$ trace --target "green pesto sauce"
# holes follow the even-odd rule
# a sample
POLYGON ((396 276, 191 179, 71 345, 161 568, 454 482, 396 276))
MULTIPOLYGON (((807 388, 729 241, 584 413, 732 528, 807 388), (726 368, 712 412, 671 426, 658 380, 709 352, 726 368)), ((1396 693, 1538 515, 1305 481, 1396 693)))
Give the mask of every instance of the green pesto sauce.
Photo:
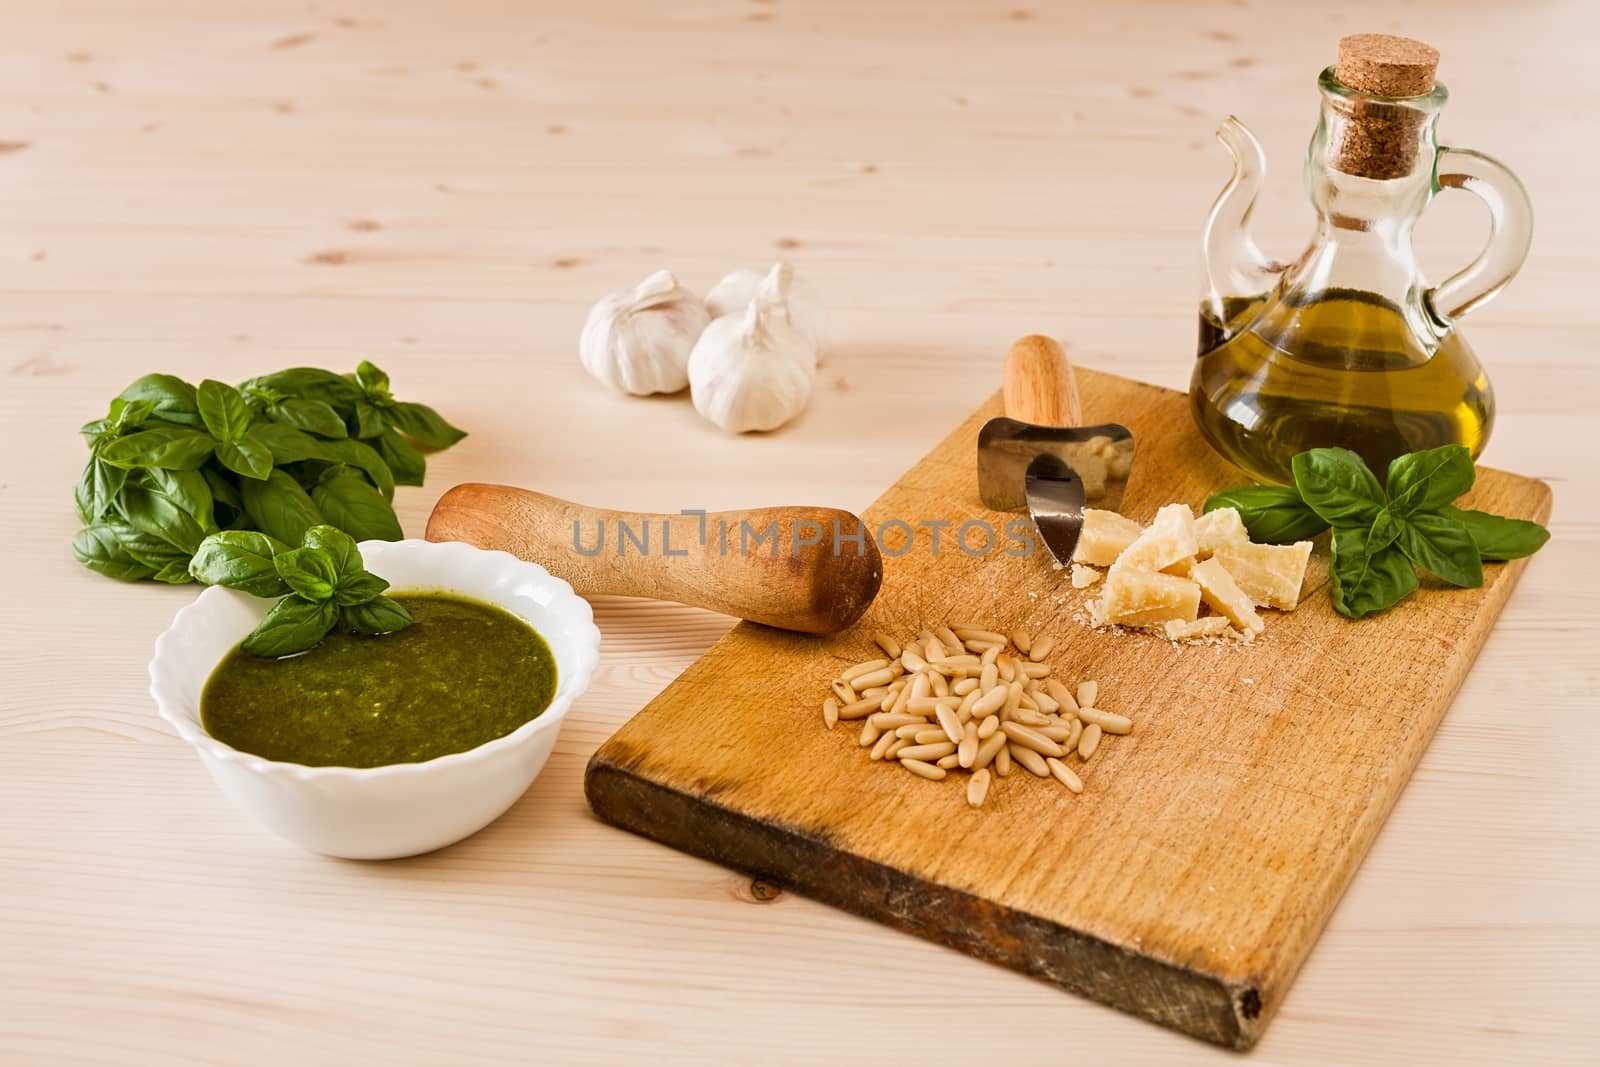
POLYGON ((212 737, 234 748, 271 760, 307 765, 364 768, 423 761, 468 750, 512 732, 540 714, 550 704, 557 686, 556 662, 546 642, 522 620, 496 606, 446 594, 395 595, 415 620, 407 629, 375 638, 336 631, 306 653, 280 659, 259 658, 234 649, 213 672, 201 697, 201 724, 212 737))

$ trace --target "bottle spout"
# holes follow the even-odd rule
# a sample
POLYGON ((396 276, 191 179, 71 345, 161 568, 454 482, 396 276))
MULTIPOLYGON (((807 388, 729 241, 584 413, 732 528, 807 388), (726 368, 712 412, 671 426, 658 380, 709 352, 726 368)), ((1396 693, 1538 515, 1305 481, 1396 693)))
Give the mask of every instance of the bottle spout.
POLYGON ((1250 218, 1266 172, 1266 159, 1261 145, 1242 122, 1231 115, 1221 125, 1216 134, 1234 158, 1234 172, 1213 205, 1204 227, 1203 242, 1207 276, 1206 309, 1221 323, 1227 322, 1223 300, 1228 297, 1251 297, 1269 291, 1287 266, 1268 258, 1259 249, 1249 232, 1250 218))

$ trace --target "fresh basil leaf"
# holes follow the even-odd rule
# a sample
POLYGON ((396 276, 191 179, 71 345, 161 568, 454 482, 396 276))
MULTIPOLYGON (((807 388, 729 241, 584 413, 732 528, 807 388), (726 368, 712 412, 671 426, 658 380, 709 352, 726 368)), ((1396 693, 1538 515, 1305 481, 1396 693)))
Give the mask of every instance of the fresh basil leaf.
POLYGON ((335 565, 327 554, 317 549, 303 547, 288 550, 275 555, 273 562, 278 574, 294 593, 308 600, 319 601, 332 599, 339 575, 335 565))
POLYGON ((192 555, 206 536, 206 531, 184 510, 160 492, 141 486, 129 484, 125 486, 116 501, 118 511, 129 525, 180 550, 186 555, 192 555))
POLYGON ((145 424, 153 416, 155 406, 150 400, 129 400, 119 397, 112 401, 112 422, 115 429, 124 433, 129 432, 145 424))
POLYGON ((1387 490, 1391 508, 1402 518, 1421 511, 1433 511, 1446 505, 1470 490, 1475 480, 1476 470, 1469 450, 1458 443, 1400 456, 1390 463, 1387 474, 1387 490))
POLYGON ((346 468, 339 468, 329 472, 311 492, 315 504, 328 523, 344 531, 358 541, 373 539, 390 541, 401 540, 404 535, 393 509, 385 498, 359 474, 346 468))
POLYGON ((366 603, 381 595, 390 586, 387 581, 369 572, 360 571, 355 574, 340 580, 334 595, 336 603, 343 607, 347 607, 366 603))
POLYGON ((234 441, 218 441, 215 446, 216 459, 228 469, 249 479, 260 480, 267 478, 274 466, 273 452, 267 445, 253 438, 247 437, 234 441))
POLYGON ((216 531, 217 525, 214 516, 214 503, 209 484, 202 472, 182 470, 175 471, 153 468, 140 473, 139 477, 190 515, 199 527, 208 534, 216 531))
POLYGON ((253 378, 244 383, 244 388, 271 389, 283 395, 324 401, 336 408, 353 403, 362 396, 362 390, 356 383, 337 373, 317 368, 299 367, 253 378))
POLYGON ((1482 586, 1483 574, 1478 549, 1466 527, 1462 523, 1436 512, 1421 512, 1410 515, 1401 526, 1396 545, 1410 561, 1429 573, 1459 587, 1476 588, 1482 586))
POLYGON ((278 573, 273 561, 278 554, 289 551, 288 546, 264 534, 251 531, 224 531, 208 536, 200 545, 189 565, 189 573, 201 583, 235 589, 263 598, 282 596, 289 592, 289 588, 278 573))
POLYGON ((467 434, 445 421, 433 408, 423 404, 398 401, 390 411, 392 425, 424 447, 437 450, 447 448, 464 438, 467 434))
POLYGON ((1342 448, 1318 448, 1301 452, 1293 457, 1292 464, 1296 487, 1305 503, 1332 526, 1369 528, 1387 502, 1383 489, 1363 460, 1355 452, 1342 448))
POLYGON ((319 550, 329 557, 341 582, 348 578, 364 573, 363 562, 356 540, 347 533, 333 525, 323 524, 308 528, 301 546, 319 550))
POLYGON ((1475 542, 1481 561, 1501 561, 1521 558, 1533 554, 1549 540, 1550 534, 1546 528, 1535 522, 1507 518, 1482 511, 1445 506, 1440 513, 1462 524, 1475 542))
POLYGON ((229 443, 242 439, 251 422, 250 412, 240 391, 219 381, 207 379, 200 384, 197 391, 197 401, 201 417, 207 430, 217 441, 229 443))
POLYGON ((269 406, 266 411, 270 419, 306 432, 329 438, 345 438, 348 433, 345 423, 333 406, 323 400, 301 397, 290 397, 269 406))
POLYGON ((196 388, 176 376, 164 374, 148 374, 136 380, 120 393, 120 398, 130 402, 149 402, 153 416, 171 423, 192 428, 202 428, 203 421, 199 412, 196 388))
POLYGON ((1401 534, 1405 522, 1387 506, 1380 510, 1368 532, 1367 552, 1376 552, 1394 543, 1401 534))
POLYGON ((397 602, 385 596, 378 596, 368 601, 343 607, 339 613, 340 623, 345 629, 355 633, 370 635, 380 635, 395 632, 409 626, 413 621, 408 611, 397 602))
POLYGON ((360 469, 387 499, 392 500, 395 492, 395 477, 389 466, 376 450, 364 442, 354 439, 321 442, 328 457, 360 469))
POLYGON ((287 597, 277 603, 241 646, 246 653, 263 657, 274 658, 302 652, 316 645, 334 626, 338 618, 338 610, 331 600, 314 602, 295 597, 287 597))
POLYGON ((164 564, 152 577, 156 581, 177 585, 191 583, 193 580, 187 570, 188 558, 180 556, 164 564))
POLYGON ((426 472, 426 460, 420 452, 393 429, 387 429, 372 442, 378 453, 389 468, 396 484, 419 486, 423 485, 426 472))
POLYGON ((1307 505, 1293 487, 1257 486, 1236 487, 1213 494, 1204 504, 1206 512, 1229 506, 1237 510, 1252 540, 1257 543, 1291 543, 1312 538, 1328 528, 1328 523, 1307 505))
POLYGON ((249 430, 246 439, 264 445, 270 452, 274 464, 279 465, 310 460, 326 461, 332 458, 323 441, 302 430, 288 424, 268 421, 254 424, 249 430))
POLYGON ((390 390, 389 376, 369 361, 363 360, 358 365, 355 375, 356 381, 369 396, 380 398, 387 398, 390 390))
POLYGON ((1397 546, 1392 545, 1374 552, 1369 551, 1367 529, 1335 528, 1332 540, 1332 597, 1336 610, 1350 618, 1357 619, 1374 612, 1388 609, 1415 590, 1419 583, 1413 566, 1397 546))
POLYGON ((242 510, 242 501, 235 481, 226 470, 215 464, 209 464, 201 469, 212 495, 214 505, 225 505, 235 510, 242 510))
POLYGON ((114 465, 127 468, 155 468, 182 470, 199 469, 212 454, 215 442, 204 432, 177 426, 155 426, 106 443, 99 451, 100 458, 114 465))
POLYGON ((75 492, 75 501, 80 519, 86 524, 93 524, 102 518, 111 507, 116 496, 120 492, 128 477, 128 470, 108 463, 93 454, 86 463, 75 492))
POLYGON ((388 427, 388 422, 379 408, 366 400, 356 401, 354 408, 356 423, 356 437, 363 439, 371 439, 385 432, 388 427))
POLYGON ((299 545, 310 527, 322 523, 323 519, 310 497, 296 481, 283 471, 273 470, 264 481, 244 480, 239 485, 243 509, 253 527, 288 545, 299 545))
POLYGON ((83 528, 73 537, 72 548, 74 556, 80 564, 100 574, 120 581, 137 581, 153 577, 157 570, 137 561, 128 551, 115 524, 97 523, 83 528))

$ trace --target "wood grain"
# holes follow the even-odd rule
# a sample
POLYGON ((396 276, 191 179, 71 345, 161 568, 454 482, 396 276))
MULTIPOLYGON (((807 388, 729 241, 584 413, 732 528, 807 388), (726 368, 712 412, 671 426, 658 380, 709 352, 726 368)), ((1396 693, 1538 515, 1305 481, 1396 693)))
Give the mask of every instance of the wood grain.
MULTIPOLYGON (((857 628, 820 640, 742 624, 733 630, 595 753, 585 779, 590 805, 605 820, 930 939, 993 960, 1214 1043, 1236 1048, 1254 1046, 1435 731, 1527 561, 1493 567, 1479 590, 1426 589, 1380 617, 1357 625, 1333 612, 1323 557, 1311 568, 1311 595, 1295 613, 1268 613, 1269 630, 1249 646, 1185 647, 1143 635, 1098 633, 1082 622, 1084 599, 1043 551, 1004 552, 998 533, 962 540, 964 530, 1000 530, 1009 517, 980 507, 975 462, 979 426, 1002 410, 994 397, 878 498, 862 518, 885 541, 885 587, 857 628), (1063 678, 1100 682, 1099 707, 1134 717, 1137 731, 1078 769, 1087 789, 1078 796, 1016 770, 981 810, 966 807, 962 774, 934 784, 869 759, 847 728, 824 732, 817 709, 830 677, 874 655, 873 632, 907 635, 960 620, 1057 637, 1048 661, 1063 678), (942 551, 935 549, 929 522, 948 523, 942 551), (907 540, 890 523, 929 534, 907 540)), ((1128 425, 1141 449, 1122 512, 1143 522, 1173 500, 1199 507, 1230 476, 1188 417, 1188 396, 1104 374, 1079 372, 1087 419, 1128 425)), ((1542 482, 1484 469, 1470 501, 1499 515, 1548 520, 1551 494, 1542 482)))
MULTIPOLYGON (((71 562, 71 488, 84 456, 75 429, 145 370, 235 381, 285 365, 379 363, 404 399, 425 400, 472 433, 396 499, 412 537, 447 486, 488 480, 627 510, 732 509, 815 501, 859 512, 999 384, 1005 344, 1030 330, 1064 339, 1077 364, 1182 389, 1193 365, 1200 223, 1231 168, 1211 130, 1234 111, 1261 137, 1272 169, 1255 215, 1266 254, 1292 259, 1312 224, 1298 173, 1315 117, 1315 78, 1344 32, 1406 32, 1438 46, 1452 99, 1440 135, 1514 167, 1537 202, 1538 233, 1525 271, 1464 327, 1493 379, 1500 408, 1485 463, 1542 477, 1555 488, 1554 539, 1531 563, 1430 748, 1252 1058, 1251 1065, 1584 1063, 1593 1056, 1600 945, 1600 659, 1600 478, 1589 454, 1600 371, 1600 250, 1593 238, 1592 4, 1349 0, 1316 12, 1219 0, 1143 0, 1136 4, 801 0, 572 5, 498 0, 178 3, 9 3, 0 44, 0 450, 0 901, 0 1061, 117 1064, 353 1063, 972 1064, 974 1043, 950 1039, 949 991, 981 1006, 983 1056, 1005 1063, 1238 1064, 1223 1051, 791 893, 757 899, 747 878, 597 822, 581 799, 581 769, 596 747, 727 631, 731 620, 685 607, 601 597, 602 663, 538 782, 504 819, 445 853, 384 866, 331 863, 281 845, 237 814, 153 712, 144 672, 152 641, 193 592, 107 583, 71 562), (685 398, 617 399, 583 376, 575 342, 590 303, 665 266, 702 293, 725 272, 782 256, 822 293, 833 340, 809 411, 778 434, 734 441, 701 420, 685 398)), ((1445 193, 1424 214, 1417 249, 1430 278, 1446 277, 1478 251, 1485 225, 1473 198, 1445 193)))

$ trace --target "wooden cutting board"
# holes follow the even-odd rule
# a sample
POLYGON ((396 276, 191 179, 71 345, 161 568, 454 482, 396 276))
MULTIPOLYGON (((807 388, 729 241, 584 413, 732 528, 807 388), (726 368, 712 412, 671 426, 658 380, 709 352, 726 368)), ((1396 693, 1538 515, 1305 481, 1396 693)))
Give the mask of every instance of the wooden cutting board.
MULTIPOLYGON (((586 773, 586 795, 599 817, 625 828, 1230 1048, 1256 1042, 1410 775, 1527 562, 1489 565, 1481 590, 1449 590, 1431 583, 1386 615, 1355 623, 1334 613, 1327 591, 1325 547, 1319 547, 1299 610, 1267 613, 1268 629, 1252 646, 1179 647, 1145 635, 1095 633, 1076 618, 1090 591, 1076 591, 1043 551, 1029 557, 952 551, 951 534, 965 520, 1005 521, 978 503, 974 456, 979 425, 1000 410, 994 397, 911 469, 864 514, 869 523, 950 519, 936 558, 923 528, 908 552, 886 558, 883 588, 865 618, 850 631, 820 639, 740 623, 595 753, 586 773), (906 639, 928 625, 965 618, 1056 636, 1055 675, 1099 680, 1102 705, 1136 720, 1132 735, 1108 738, 1083 772, 1081 796, 1019 769, 994 783, 984 808, 964 803, 965 773, 934 783, 868 758, 855 723, 825 730, 820 711, 828 682, 845 666, 876 656, 874 630, 906 639)), ((1120 421, 1135 431, 1139 452, 1123 512, 1143 521, 1171 500, 1200 505, 1209 493, 1242 480, 1196 434, 1184 395, 1105 374, 1079 371, 1087 422, 1120 421)), ((1483 469, 1469 503, 1513 517, 1547 520, 1551 491, 1540 481, 1483 469)))

